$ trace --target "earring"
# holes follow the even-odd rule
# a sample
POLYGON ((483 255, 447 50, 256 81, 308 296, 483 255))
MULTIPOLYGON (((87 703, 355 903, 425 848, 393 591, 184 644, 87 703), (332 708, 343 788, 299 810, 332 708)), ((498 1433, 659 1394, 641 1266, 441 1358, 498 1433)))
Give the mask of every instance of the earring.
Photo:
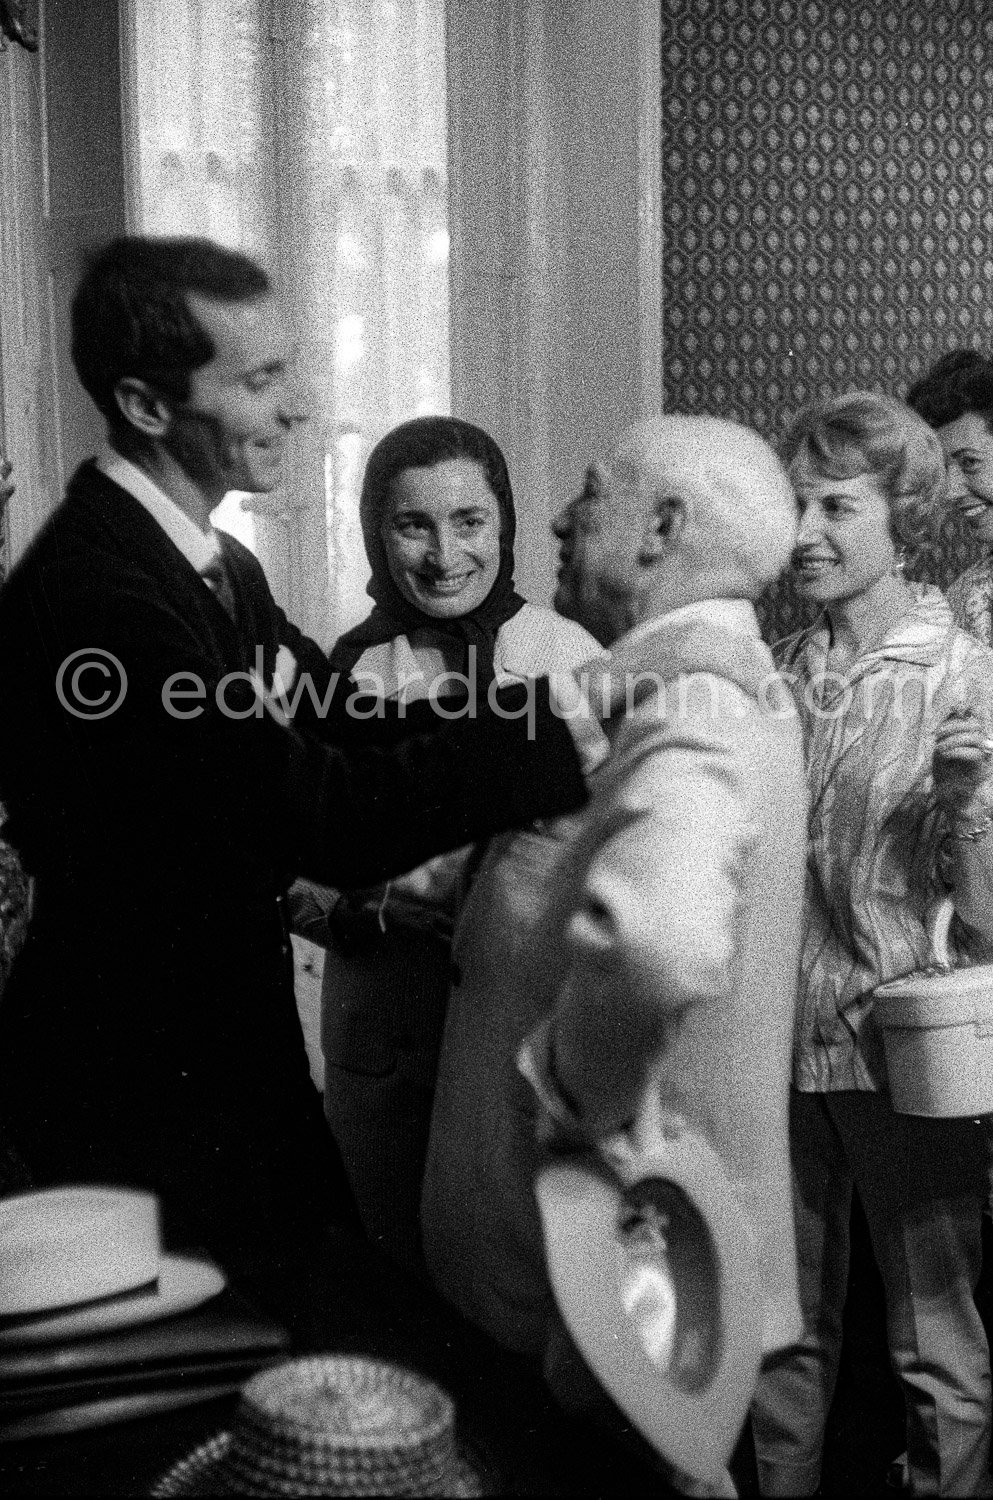
POLYGON ((895 576, 902 578, 904 576, 907 562, 907 550, 902 546, 898 546, 895 550, 895 556, 892 570, 895 576))

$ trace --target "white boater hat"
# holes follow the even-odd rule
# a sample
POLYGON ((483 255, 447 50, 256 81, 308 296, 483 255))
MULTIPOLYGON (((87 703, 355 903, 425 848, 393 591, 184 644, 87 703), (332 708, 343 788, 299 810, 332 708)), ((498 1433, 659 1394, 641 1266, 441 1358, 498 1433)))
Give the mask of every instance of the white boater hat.
POLYGON ((549 1156, 538 1171, 535 1188, 543 1228, 548 1274, 559 1310, 573 1340, 601 1384, 641 1434, 675 1468, 698 1480, 718 1484, 731 1456, 753 1395, 762 1353, 763 1305, 755 1234, 742 1203, 712 1147, 681 1120, 661 1116, 653 1090, 647 1091, 631 1134, 606 1142, 600 1154, 549 1156))
POLYGON ((49 1342, 128 1327, 193 1309, 222 1290, 227 1282, 219 1268, 204 1259, 168 1254, 162 1250, 158 1200, 152 1193, 114 1187, 72 1186, 31 1191, 0 1200, 0 1345, 49 1342))

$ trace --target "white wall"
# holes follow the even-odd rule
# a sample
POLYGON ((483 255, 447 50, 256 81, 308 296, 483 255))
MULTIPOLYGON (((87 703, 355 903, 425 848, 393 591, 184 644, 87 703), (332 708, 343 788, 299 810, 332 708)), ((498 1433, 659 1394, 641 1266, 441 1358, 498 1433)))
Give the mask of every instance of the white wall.
POLYGON ((14 560, 57 502, 76 464, 93 452, 102 435, 102 423, 76 378, 70 358, 69 304, 87 246, 124 230, 124 194, 121 143, 117 0, 45 0, 40 9, 40 51, 32 56, 14 44, 0 55, 0 241, 0 441, 14 461, 17 493, 9 514, 14 560))
POLYGON ((536 601, 548 601, 554 578, 548 521, 577 487, 589 457, 604 451, 627 423, 661 407, 661 287, 658 198, 659 187, 660 13, 657 2, 624 0, 606 7, 599 0, 449 0, 448 45, 453 411, 488 428, 505 449, 518 503, 518 583, 536 601))

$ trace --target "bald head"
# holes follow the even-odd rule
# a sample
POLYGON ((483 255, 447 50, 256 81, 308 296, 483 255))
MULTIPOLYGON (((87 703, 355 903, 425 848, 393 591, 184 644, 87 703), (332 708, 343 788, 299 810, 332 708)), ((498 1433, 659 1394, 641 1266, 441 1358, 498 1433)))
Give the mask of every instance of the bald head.
POLYGON ((624 432, 609 462, 591 464, 582 494, 556 519, 554 529, 562 544, 556 606, 608 644, 640 621, 702 599, 755 598, 788 562, 796 537, 796 502, 786 472, 769 445, 754 431, 735 423, 711 417, 662 416, 637 423, 624 432))
POLYGON ((676 541, 699 574, 700 597, 756 597, 787 566, 795 541, 797 523, 795 497, 784 467, 768 443, 750 428, 716 417, 675 415, 649 419, 635 424, 622 435, 615 458, 633 464, 642 474, 648 491, 683 506, 683 517, 676 541))

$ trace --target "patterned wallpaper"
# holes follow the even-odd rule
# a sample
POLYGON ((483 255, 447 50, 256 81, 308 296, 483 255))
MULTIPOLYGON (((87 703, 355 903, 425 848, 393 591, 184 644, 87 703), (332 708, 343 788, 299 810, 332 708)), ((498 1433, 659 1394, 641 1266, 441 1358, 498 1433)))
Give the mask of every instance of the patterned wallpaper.
MULTIPOLYGON (((846 0, 662 0, 663 348, 666 408, 735 415, 775 440, 799 406, 845 388, 875 388, 899 395, 933 359, 953 346, 993 346, 993 7, 985 0, 846 0)), ((915 565, 914 572, 945 584, 973 557, 954 520, 915 565)), ((774 636, 795 627, 801 613, 787 582, 764 601, 765 628, 774 636)))

